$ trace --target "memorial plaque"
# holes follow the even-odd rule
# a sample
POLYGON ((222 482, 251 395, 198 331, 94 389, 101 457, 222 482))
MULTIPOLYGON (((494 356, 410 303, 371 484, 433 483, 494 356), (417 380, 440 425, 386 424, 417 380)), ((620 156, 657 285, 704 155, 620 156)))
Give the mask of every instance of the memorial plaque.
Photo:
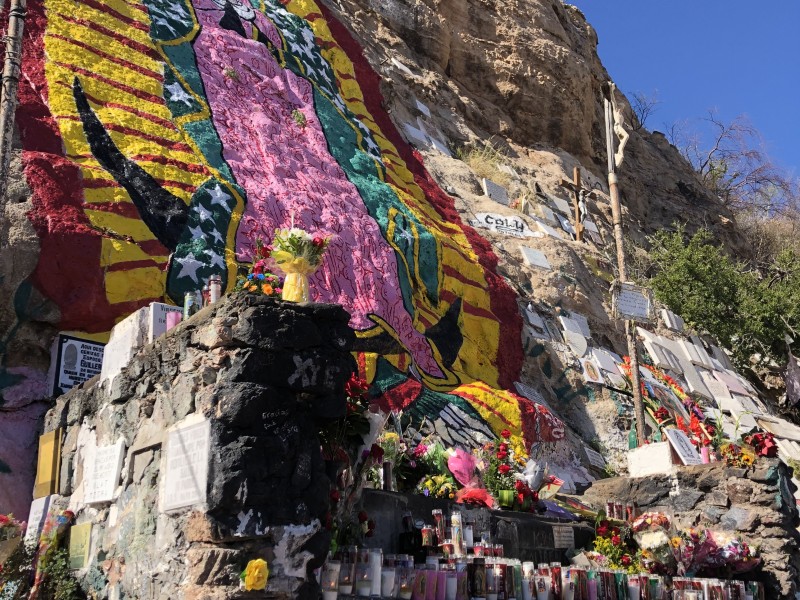
POLYGON ((684 432, 677 429, 671 428, 665 430, 668 440, 684 465, 693 465, 702 464, 702 459, 694 446, 684 432))
POLYGON ((581 357, 585 355, 588 349, 588 344, 586 339, 582 334, 571 331, 565 330, 563 336, 567 344, 577 357, 581 357))
POLYGON ((596 233, 594 234, 599 234, 599 230, 594 222, 588 219, 586 219, 583 223, 585 229, 589 232, 596 233))
POLYGON ((433 136, 428 136, 429 141, 432 146, 439 152, 443 154, 448 157, 452 157, 452 153, 445 143, 438 138, 433 136))
POLYGON ((423 103, 421 102, 417 99, 415 99, 415 104, 417 109, 424 115, 429 118, 431 115, 429 108, 423 103))
POLYGON ((427 147, 428 143, 427 135, 422 131, 412 125, 405 123, 403 125, 403 129, 409 142, 416 146, 427 147))
POLYGON ((583 372, 583 376, 586 383, 596 383, 603 384, 604 380, 597 365, 593 359, 594 358, 581 358, 580 362, 583 372))
POLYGON ((71 526, 69 533, 69 569, 76 570, 84 568, 88 566, 91 541, 92 523, 89 522, 71 526))
POLYGON ((101 381, 105 382, 112 379, 126 367, 131 360, 147 342, 149 327, 150 307, 143 307, 116 324, 112 329, 109 341, 105 348, 102 362, 101 381))
POLYGON ((661 309, 661 315, 662 319, 666 327, 674 331, 679 332, 683 331, 685 327, 685 324, 682 318, 678 315, 667 309, 661 309))
POLYGON ((120 439, 113 445, 95 447, 91 455, 84 480, 84 500, 87 504, 111 502, 118 483, 124 455, 124 440, 120 439))
POLYGON ((610 373, 621 374, 618 365, 621 361, 616 359, 614 354, 603 349, 593 348, 592 350, 592 354, 596 362, 600 368, 610 373))
POLYGON ((183 311, 182 308, 164 303, 154 302, 149 305, 150 311, 148 333, 148 342, 151 343, 160 336, 167 332, 167 328, 166 317, 169 312, 176 312, 182 315, 183 311))
POLYGON ((508 206, 510 202, 508 195, 507 190, 501 186, 488 179, 484 178, 481 181, 482 187, 486 196, 499 203, 508 206))
POLYGON ((55 376, 53 387, 53 397, 62 395, 77 385, 88 380, 101 372, 105 344, 99 343, 63 334, 59 334, 58 339, 55 376))
POLYGON ((525 310, 525 315, 527 320, 530 325, 536 329, 546 332, 546 326, 544 321, 537 311, 533 307, 530 303, 525 310))
POLYGON ((696 350, 699 361, 698 365, 710 370, 714 369, 714 365, 711 361, 711 357, 708 353, 704 346, 702 340, 697 336, 691 336, 692 343, 696 350))
POLYGON ((520 249, 522 253, 524 261, 528 266, 537 267, 546 270, 551 270, 551 266, 545 255, 540 251, 527 247, 521 247, 520 249))
POLYGON ((738 379, 738 378, 731 374, 726 372, 714 371, 713 373, 714 377, 721 381, 729 388, 730 392, 747 396, 748 392, 747 390, 738 379))
POLYGON ((540 392, 531 386, 528 385, 521 382, 514 382, 517 393, 523 396, 533 402, 544 406, 550 410, 552 410, 540 392))
POLYGON ((559 224, 555 214, 553 212, 549 207, 542 204, 537 205, 537 210, 542 219, 543 219, 552 225, 559 224))
POLYGON ((564 239, 561 233, 543 221, 539 219, 534 219, 535 223, 542 233, 560 240, 564 239))
POLYGON ((529 237, 541 237, 540 233, 532 231, 521 216, 507 216, 495 213, 476 213, 476 219, 470 221, 471 225, 475 227, 491 230, 500 233, 520 238, 529 237))
POLYGON ((45 496, 32 501, 30 508, 26 531, 24 539, 25 543, 38 544, 39 538, 46 519, 52 496, 45 496))
POLYGON ((597 468, 602 469, 606 468, 606 462, 602 455, 598 452, 593 449, 588 447, 584 447, 587 457, 590 463, 597 468))
POLYGON ((575 549, 575 542, 574 529, 569 526, 558 526, 554 525, 553 528, 554 544, 554 548, 559 549, 575 549))
POLYGON ((572 236, 576 235, 575 229, 573 225, 570 220, 565 217, 558 215, 559 222, 563 230, 572 236))
POLYGON ((571 204, 565 200, 556 196, 548 195, 549 200, 550 200, 558 211, 564 214, 569 215, 573 214, 573 208, 571 204))
POLYGON ((165 477, 163 493, 162 511, 168 511, 205 502, 207 493, 210 447, 210 421, 204 420, 192 424, 182 425, 169 432, 166 447, 166 459, 165 477))
POLYGON ((46 433, 39 438, 39 445, 36 477, 33 498, 37 499, 55 494, 58 490, 60 475, 62 429, 59 428, 51 432, 46 433))
POLYGON ((706 386, 717 403, 723 402, 731 399, 731 395, 727 386, 715 378, 711 373, 705 372, 701 372, 700 374, 706 386))
POLYGON ((616 283, 613 288, 612 293, 612 310, 615 318, 632 320, 642 322, 650 322, 653 318, 653 309, 652 293, 649 289, 629 283, 616 283))
POLYGON ((559 315, 559 320, 564 330, 573 332, 581 335, 585 338, 591 338, 591 332, 586 317, 577 312, 571 312, 569 316, 559 315))

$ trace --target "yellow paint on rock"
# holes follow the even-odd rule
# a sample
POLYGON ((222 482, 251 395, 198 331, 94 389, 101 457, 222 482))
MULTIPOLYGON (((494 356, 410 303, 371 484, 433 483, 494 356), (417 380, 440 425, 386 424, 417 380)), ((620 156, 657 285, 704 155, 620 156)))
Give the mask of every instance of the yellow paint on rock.
POLYGON ((166 283, 166 275, 165 271, 156 267, 145 267, 119 271, 110 271, 105 273, 106 289, 109 302, 114 303, 143 300, 163 297, 166 283))

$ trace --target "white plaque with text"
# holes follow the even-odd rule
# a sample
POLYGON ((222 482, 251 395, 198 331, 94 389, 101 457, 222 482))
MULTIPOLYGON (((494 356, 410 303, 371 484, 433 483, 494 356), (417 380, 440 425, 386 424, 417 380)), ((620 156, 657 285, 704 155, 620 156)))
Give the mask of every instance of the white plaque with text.
POLYGON ((32 501, 27 522, 27 527, 24 539, 25 543, 33 543, 38 544, 39 539, 49 508, 52 496, 45 496, 32 501))
POLYGON ((575 542, 574 529, 569 526, 558 526, 554 525, 553 528, 554 544, 554 548, 559 549, 571 549, 575 548, 575 542))
POLYGON ((651 291, 646 288, 627 283, 622 283, 614 286, 612 294, 612 305, 614 316, 617 318, 626 319, 643 322, 649 322, 653 320, 653 316, 654 310, 651 291))
POLYGON ((521 217, 513 216, 508 216, 496 213, 476 213, 476 219, 471 220, 471 225, 478 228, 488 229, 503 234, 521 238, 526 237, 538 237, 540 234, 531 230, 526 223, 521 217))
POLYGON ((114 445, 97 446, 87 462, 88 468, 84 480, 84 499, 87 504, 111 502, 119 480, 124 454, 124 439, 119 439, 114 445))
POLYGON ((180 426, 168 433, 166 449, 162 510, 168 511, 206 502, 208 478, 210 449, 210 421, 204 420, 195 423, 180 426))
POLYGON ((684 432, 677 429, 672 428, 665 430, 669 441, 684 465, 693 465, 702 464, 702 459, 694 446, 684 432))

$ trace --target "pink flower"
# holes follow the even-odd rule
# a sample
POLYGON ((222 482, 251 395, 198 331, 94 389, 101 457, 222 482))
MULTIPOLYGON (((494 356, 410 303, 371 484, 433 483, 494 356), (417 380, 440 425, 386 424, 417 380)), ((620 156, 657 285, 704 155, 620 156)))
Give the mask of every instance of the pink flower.
POLYGON ((412 453, 415 458, 421 458, 427 453, 428 449, 426 445, 424 444, 419 444, 413 449, 412 453))
POLYGON ((614 535, 613 537, 612 535, 611 541, 614 546, 619 546, 621 543, 621 539, 619 535, 614 535))

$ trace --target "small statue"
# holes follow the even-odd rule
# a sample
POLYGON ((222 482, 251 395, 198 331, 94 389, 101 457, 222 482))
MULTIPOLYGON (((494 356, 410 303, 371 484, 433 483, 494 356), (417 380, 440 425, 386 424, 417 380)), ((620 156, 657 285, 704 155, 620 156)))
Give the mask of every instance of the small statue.
POLYGON ((615 167, 620 168, 624 159, 624 148, 627 143, 629 138, 629 134, 623 126, 625 121, 622 106, 618 105, 615 96, 616 86, 613 82, 609 82, 610 86, 610 100, 612 105, 614 122, 613 126, 614 132, 617 136, 619 140, 619 145, 614 156, 615 167))

